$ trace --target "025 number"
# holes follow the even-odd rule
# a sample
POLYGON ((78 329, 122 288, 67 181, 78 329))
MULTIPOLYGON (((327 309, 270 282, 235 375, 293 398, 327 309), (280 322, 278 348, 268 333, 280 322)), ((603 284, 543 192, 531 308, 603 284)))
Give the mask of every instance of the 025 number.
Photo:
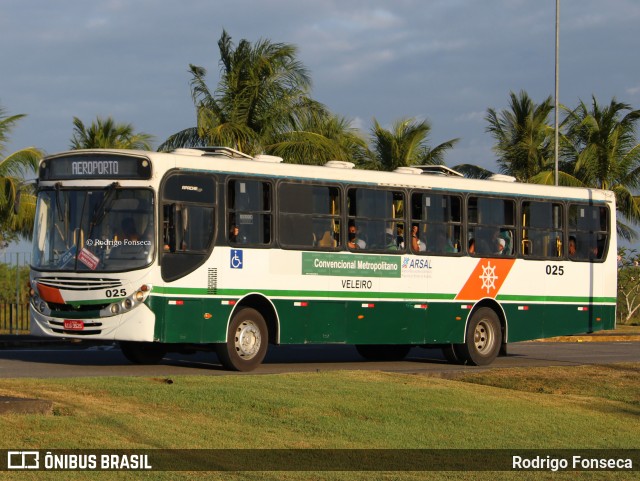
POLYGON ((546 265, 546 274, 549 275, 556 276, 560 276, 564 275, 564 268, 563 266, 551 265, 546 265))
POLYGON ((107 298, 122 297, 126 297, 126 290, 124 289, 107 289, 105 293, 107 298))

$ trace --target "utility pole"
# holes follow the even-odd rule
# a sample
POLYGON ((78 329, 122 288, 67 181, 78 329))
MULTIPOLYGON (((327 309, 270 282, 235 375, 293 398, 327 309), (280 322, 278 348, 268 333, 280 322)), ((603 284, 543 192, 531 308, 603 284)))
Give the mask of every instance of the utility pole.
POLYGON ((554 107, 555 115, 555 131, 554 146, 555 168, 555 185, 558 186, 559 182, 559 24, 560 4, 560 0, 556 0, 556 11, 555 34, 555 109, 554 107))

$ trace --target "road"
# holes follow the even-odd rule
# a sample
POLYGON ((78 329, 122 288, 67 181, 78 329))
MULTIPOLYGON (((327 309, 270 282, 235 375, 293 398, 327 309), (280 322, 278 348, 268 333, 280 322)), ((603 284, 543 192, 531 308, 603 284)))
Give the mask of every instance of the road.
POLYGON ((202 352, 191 355, 181 354, 168 354, 159 365, 145 366, 130 364, 115 345, 14 348, 0 348, 0 378, 46 378, 112 376, 159 376, 166 377, 180 375, 236 375, 326 371, 331 370, 373 370, 441 376, 452 376, 457 373, 483 370, 515 367, 570 366, 589 364, 606 364, 622 362, 640 362, 640 342, 604 342, 582 343, 550 342, 526 342, 510 344, 508 356, 498 358, 492 365, 485 367, 471 367, 448 364, 444 359, 439 349, 413 349, 403 362, 376 362, 364 361, 351 346, 271 346, 265 362, 251 373, 233 373, 223 370, 214 353, 202 352))

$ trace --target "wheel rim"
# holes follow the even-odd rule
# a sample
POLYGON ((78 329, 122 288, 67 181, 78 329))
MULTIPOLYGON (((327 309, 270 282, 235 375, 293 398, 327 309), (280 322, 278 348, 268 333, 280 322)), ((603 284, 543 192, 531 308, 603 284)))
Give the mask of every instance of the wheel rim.
POLYGON ((235 350, 240 357, 247 360, 253 358, 259 351, 262 341, 260 330, 256 324, 251 321, 242 321, 236 330, 235 337, 235 350))
POLYGON ((492 326, 488 321, 482 320, 477 324, 475 329, 474 336, 474 343, 478 352, 481 354, 486 354, 492 351, 493 346, 495 341, 495 338, 492 326))

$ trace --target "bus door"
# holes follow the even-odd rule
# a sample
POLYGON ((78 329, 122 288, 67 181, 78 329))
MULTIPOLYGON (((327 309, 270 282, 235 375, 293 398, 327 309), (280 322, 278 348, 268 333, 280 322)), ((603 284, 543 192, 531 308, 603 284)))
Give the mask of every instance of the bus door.
POLYGON ((211 310, 204 295, 207 290, 207 270, 202 266, 210 255, 215 234, 215 178, 207 174, 186 174, 176 171, 167 175, 161 188, 160 231, 160 240, 162 248, 160 259, 164 296, 160 298, 162 314, 158 318, 163 342, 212 342, 211 335, 212 329, 207 324, 212 322, 205 314, 211 310))

